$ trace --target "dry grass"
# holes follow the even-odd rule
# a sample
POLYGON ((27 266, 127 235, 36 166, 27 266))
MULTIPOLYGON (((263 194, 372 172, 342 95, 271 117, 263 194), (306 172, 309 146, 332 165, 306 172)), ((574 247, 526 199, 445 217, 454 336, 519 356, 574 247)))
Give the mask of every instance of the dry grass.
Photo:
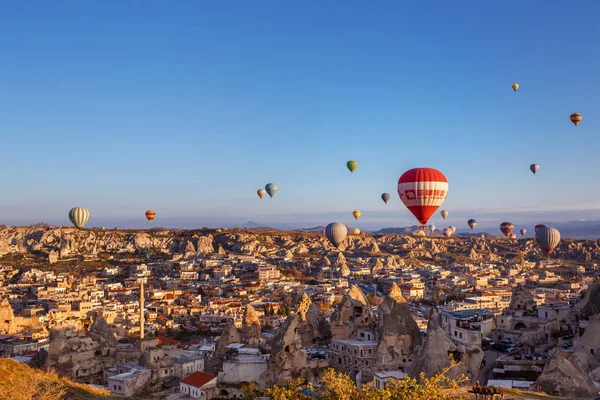
POLYGON ((83 400, 115 400, 122 397, 111 396, 109 391, 92 387, 87 385, 76 383, 52 373, 48 373, 30 368, 26 365, 7 359, 0 358, 0 400, 68 400, 72 399, 83 400))

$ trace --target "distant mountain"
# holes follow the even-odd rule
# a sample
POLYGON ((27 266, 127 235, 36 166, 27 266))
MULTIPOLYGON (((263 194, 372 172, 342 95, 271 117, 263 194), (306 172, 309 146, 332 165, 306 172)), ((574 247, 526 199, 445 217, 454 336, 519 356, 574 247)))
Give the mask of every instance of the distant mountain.
POLYGON ((295 230, 301 232, 318 233, 322 233, 325 228, 325 226, 315 226, 317 227, 309 228, 302 228, 295 230))
POLYGON ((259 226, 261 225, 254 221, 249 221, 242 225, 243 228, 256 228, 261 227, 259 226))
MULTIPOLYGON (((385 228, 378 231, 374 232, 374 234, 411 234, 417 231, 420 228, 416 225, 408 227, 395 227, 385 228)), ((477 232, 465 231, 461 232, 457 231, 453 236, 464 237, 469 237, 473 236, 480 237, 482 235, 487 238, 498 237, 487 232, 475 231, 477 232)), ((428 231, 426 236, 435 237, 439 237, 443 236, 442 229, 436 229, 433 233, 428 231)))
POLYGON ((572 222, 560 223, 542 223, 548 226, 555 227, 561 232, 561 236, 566 238, 581 239, 595 239, 600 238, 600 221, 570 221, 572 222))

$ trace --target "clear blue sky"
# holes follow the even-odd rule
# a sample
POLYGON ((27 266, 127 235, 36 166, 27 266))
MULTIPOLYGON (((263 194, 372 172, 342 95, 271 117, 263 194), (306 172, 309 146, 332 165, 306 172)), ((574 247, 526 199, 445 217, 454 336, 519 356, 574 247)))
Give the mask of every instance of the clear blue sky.
POLYGON ((494 227, 508 217, 518 224, 535 222, 542 214, 547 221, 600 217, 598 174, 600 167, 600 23, 600 2, 503 1, 419 2, 384 1, 155 1, 133 2, 115 1, 54 1, 2 2, 0 15, 0 222, 19 224, 39 222, 68 223, 67 212, 72 206, 86 206, 93 216, 88 225, 145 226, 144 210, 157 209, 156 225, 177 226, 228 225, 253 220, 265 225, 300 226, 354 221, 350 212, 358 207, 364 214, 356 225, 366 228, 409 225, 415 222, 397 198, 396 183, 403 170, 425 165, 443 170, 449 181, 449 195, 444 206, 453 213, 447 222, 466 227, 466 218, 475 217, 494 227), (275 198, 259 200, 255 190, 272 181, 280 186, 275 198), (569 121, 570 113, 581 112, 584 119, 576 129, 569 121), (344 166, 350 158, 360 163, 353 176, 344 166), (531 162, 542 165, 537 177, 527 170, 531 162), (393 195, 387 206, 378 198, 385 190, 393 195), (510 89, 513 81, 522 85, 516 94, 510 89))

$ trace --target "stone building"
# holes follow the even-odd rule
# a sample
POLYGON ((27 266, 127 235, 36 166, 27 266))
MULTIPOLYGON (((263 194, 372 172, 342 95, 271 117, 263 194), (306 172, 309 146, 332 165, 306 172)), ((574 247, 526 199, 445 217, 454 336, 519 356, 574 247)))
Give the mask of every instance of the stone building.
POLYGON ((333 340, 329 346, 327 354, 327 359, 332 367, 337 370, 346 373, 358 384, 370 382, 373 378, 373 370, 375 366, 377 350, 377 340, 375 340, 375 333, 372 329, 363 328, 358 330, 358 339, 343 339, 333 340))

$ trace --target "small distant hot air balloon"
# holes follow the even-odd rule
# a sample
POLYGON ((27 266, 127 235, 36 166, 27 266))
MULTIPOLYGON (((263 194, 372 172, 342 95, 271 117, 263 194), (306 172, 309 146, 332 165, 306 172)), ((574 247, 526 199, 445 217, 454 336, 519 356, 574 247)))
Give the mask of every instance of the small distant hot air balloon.
POLYGON ((445 210, 442 210, 441 213, 440 213, 444 220, 445 219, 446 219, 449 214, 449 212, 445 210))
POLYGON ((398 193, 401 200, 422 225, 425 225, 434 213, 444 201, 448 192, 448 181, 441 171, 431 168, 417 168, 404 172, 398 181, 398 193))
POLYGON ((530 167, 531 172, 535 175, 538 171, 539 169, 539 165, 537 164, 531 164, 530 167))
POLYGON ((419 230, 413 233, 413 235, 417 237, 425 237, 426 235, 424 231, 423 230, 419 230))
POLYGON ((453 233, 451 229, 449 228, 444 228, 442 232, 445 237, 450 237, 452 234, 453 233))
POLYGON ((347 227, 343 224, 336 222, 327 225, 325 229, 325 234, 327 238, 334 247, 338 248, 342 243, 345 239, 347 235, 347 227))
POLYGON ((358 162, 353 160, 349 160, 346 165, 347 167, 350 171, 352 174, 355 171, 358 165, 358 162))
POLYGON ((150 223, 152 222, 156 215, 155 211, 153 210, 147 210, 145 214, 146 217, 150 223))
POLYGON ((514 229, 514 225, 512 223, 508 222, 504 222, 500 225, 500 229, 505 236, 508 237, 510 236, 514 229))
POLYGON ((534 232, 537 233, 538 231, 539 230, 546 227, 546 226, 542 224, 539 224, 534 227, 534 232))
POLYGON ((83 228, 89 219, 90 215, 89 211, 85 208, 81 207, 75 207, 69 211, 69 218, 75 227, 79 228, 83 228))
POLYGON ((555 228, 549 227, 545 227, 538 230, 535 235, 536 240, 538 243, 546 253, 549 256, 553 250, 557 247, 560 241, 561 237, 560 232, 555 228))
POLYGON ((520 230, 520 234, 523 236, 525 236, 527 232, 527 230, 523 228, 520 230))
POLYGON ((380 196, 386 205, 389 200, 390 200, 391 196, 389 193, 384 193, 380 196))
POLYGON ((268 193, 271 198, 274 196, 278 189, 277 185, 276 185, 273 183, 268 183, 265 187, 266 192, 268 193))
POLYGON ((456 229, 458 229, 454 226, 449 226, 449 230, 450 228, 452 232, 452 234, 455 234, 456 233, 456 229))
POLYGON ((518 90, 519 86, 519 84, 515 83, 513 84, 512 85, 512 89, 516 92, 518 90))
POLYGON ((574 113, 570 115, 570 119, 572 123, 576 126, 579 124, 582 119, 582 115, 579 113, 574 113))
POLYGON ((360 235, 361 231, 359 230, 361 229, 355 228, 352 230, 352 234, 355 235, 360 235))
POLYGON ((476 226, 477 225, 477 221, 474 219, 469 219, 468 222, 469 227, 473 230, 476 226))
POLYGON ((361 212, 359 210, 355 210, 352 212, 352 216, 353 215, 355 219, 357 219, 361 216, 361 212))
POLYGON ((432 224, 430 225, 428 226, 430 227, 428 227, 431 232, 434 232, 436 230, 436 226, 432 224))
POLYGON ((261 188, 257 190, 257 195, 262 199, 265 195, 267 193, 265 189, 261 188))
POLYGON ((508 238, 512 239, 516 239, 517 237, 515 233, 511 232, 508 236, 508 238))

